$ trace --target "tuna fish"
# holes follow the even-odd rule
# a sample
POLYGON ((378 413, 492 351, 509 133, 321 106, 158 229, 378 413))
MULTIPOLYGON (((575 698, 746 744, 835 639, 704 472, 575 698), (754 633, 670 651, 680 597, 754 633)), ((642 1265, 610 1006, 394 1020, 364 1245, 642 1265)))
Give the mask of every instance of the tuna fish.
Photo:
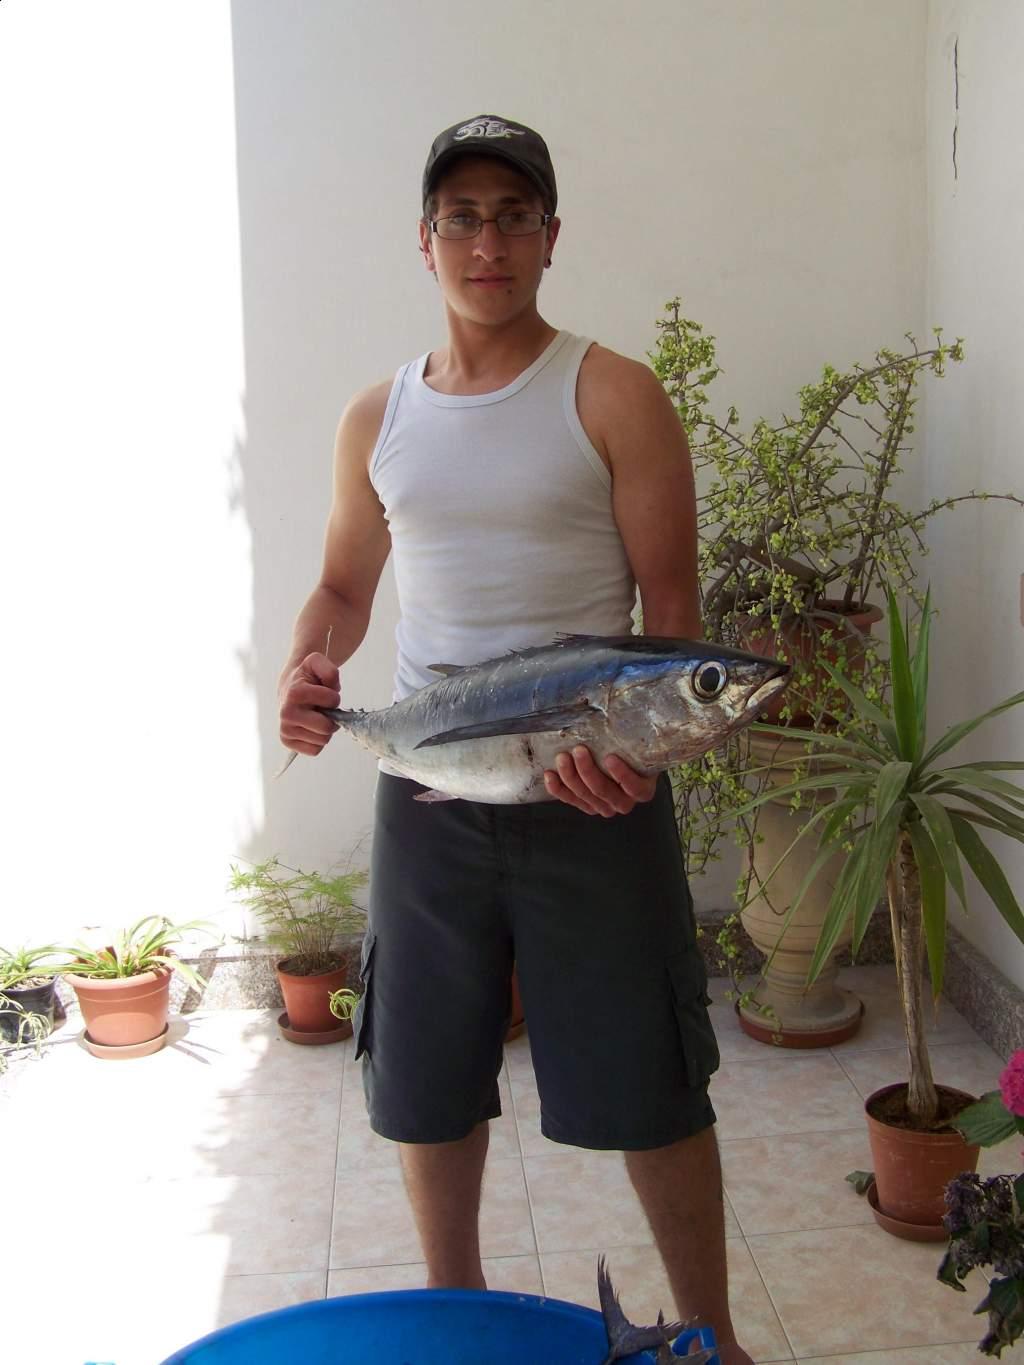
POLYGON ((663 1314, 659 1311, 657 1325, 644 1327, 633 1324, 626 1318, 612 1284, 604 1256, 598 1258, 597 1278, 600 1303, 610 1350, 600 1365, 612 1365, 615 1361, 653 1348, 657 1350, 656 1365, 664 1365, 684 1359, 692 1365, 703 1365, 718 1358, 714 1349, 701 1350, 680 1358, 673 1352, 671 1342, 685 1329, 682 1322, 665 1323, 663 1314))
POLYGON ((441 678, 386 709, 371 711, 324 709, 326 715, 395 770, 429 788, 417 800, 467 799, 490 804, 520 804, 551 800, 543 781, 544 770, 554 768, 557 753, 586 744, 598 764, 614 753, 642 774, 652 775, 721 745, 727 737, 749 724, 788 683, 789 665, 715 644, 650 636, 611 637, 567 635, 546 646, 529 648, 473 665, 433 664, 441 678))

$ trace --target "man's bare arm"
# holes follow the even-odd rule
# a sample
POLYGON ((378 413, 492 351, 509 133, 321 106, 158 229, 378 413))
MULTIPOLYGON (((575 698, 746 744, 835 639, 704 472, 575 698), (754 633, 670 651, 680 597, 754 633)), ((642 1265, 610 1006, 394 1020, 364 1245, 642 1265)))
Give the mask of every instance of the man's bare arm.
POLYGON ((645 634, 702 639, 698 569, 697 508, 692 464, 686 435, 675 409, 656 376, 647 366, 620 358, 619 402, 607 415, 605 429, 613 476, 613 512, 639 589, 645 634))
POLYGON ((380 431, 391 382, 362 391, 350 401, 341 418, 335 439, 333 499, 325 536, 324 555, 320 580, 296 619, 291 650, 279 680, 280 736, 286 747, 305 754, 318 754, 333 734, 333 724, 315 708, 340 704, 339 667, 351 657, 365 636, 376 589, 391 546, 384 511, 369 480, 368 462, 380 431))
MULTIPOLYGON (((585 407, 581 397, 581 415, 612 472, 612 510, 640 592, 645 634, 698 639, 702 637, 697 561, 697 512, 692 466, 686 437, 674 407, 653 372, 645 366, 599 347, 587 359, 585 407)), ((587 812, 607 816, 630 811, 637 802, 653 798, 657 779, 642 776, 615 755, 606 758, 603 772, 585 747, 557 756, 557 772, 545 778, 549 793, 587 812)))

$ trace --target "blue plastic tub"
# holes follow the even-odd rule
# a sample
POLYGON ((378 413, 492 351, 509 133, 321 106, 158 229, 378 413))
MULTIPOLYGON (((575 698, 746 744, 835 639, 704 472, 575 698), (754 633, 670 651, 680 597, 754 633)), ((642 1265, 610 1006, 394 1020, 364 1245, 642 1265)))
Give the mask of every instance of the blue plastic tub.
MULTIPOLYGON (((319 1300, 252 1317, 210 1334, 168 1358, 162 1365, 309 1365, 600 1365, 608 1348, 602 1315, 590 1309, 558 1300, 506 1292, 459 1290, 415 1290, 372 1293, 319 1300)), ((710 1327, 683 1333, 675 1342, 675 1352, 683 1357, 696 1337, 706 1349, 716 1345, 710 1327)), ((623 1358, 622 1365, 649 1365, 653 1356, 643 1353, 623 1358)))

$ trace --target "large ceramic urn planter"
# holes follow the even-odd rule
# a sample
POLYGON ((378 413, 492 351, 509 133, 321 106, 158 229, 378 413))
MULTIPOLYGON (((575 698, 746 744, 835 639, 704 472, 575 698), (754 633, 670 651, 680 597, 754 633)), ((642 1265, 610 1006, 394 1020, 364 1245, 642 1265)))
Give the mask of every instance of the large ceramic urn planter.
MULTIPOLYGON (((910 1241, 943 1241, 949 1236, 942 1222, 945 1211, 944 1189, 947 1183, 962 1173, 976 1171, 980 1148, 969 1143, 953 1128, 928 1133, 884 1122, 887 1105, 898 1101, 907 1090, 906 1082, 884 1087, 870 1095, 865 1105, 873 1163, 874 1185, 867 1194, 876 1220, 887 1232, 910 1241)), ((937 1086, 943 1111, 951 1116, 975 1102, 975 1097, 949 1087, 937 1086)))
MULTIPOLYGON (((737 1010, 743 1030, 760 1041, 788 1047, 829 1047, 852 1036, 858 1030, 864 1006, 858 997, 838 985, 837 955, 852 941, 852 920, 846 925, 826 963, 811 987, 806 981, 836 881, 846 856, 840 851, 820 868, 783 933, 786 916, 819 852, 813 832, 796 845, 768 883, 764 894, 755 895, 741 913, 741 923, 758 949, 769 960, 751 1003, 737 1010)), ((809 812, 791 810, 788 797, 766 801, 759 811, 758 832, 763 841, 752 849, 755 886, 766 879, 795 838, 809 812)), ((773 764, 768 780, 772 787, 782 787, 791 782, 794 762, 808 759, 810 746, 797 739, 751 734, 751 758, 757 766, 773 764)), ((817 793, 823 804, 834 798, 831 788, 817 793)), ((824 773, 828 769, 811 758, 809 766, 824 773)))
POLYGON ((106 1058, 144 1055, 159 1050, 166 1042, 171 969, 161 969, 127 977, 97 978, 65 973, 65 980, 74 988, 80 1005, 85 1026, 85 1044, 94 1055, 106 1058))
POLYGON ((330 995, 348 984, 348 963, 327 971, 313 974, 299 975, 289 970, 292 960, 286 959, 276 963, 276 972, 285 1005, 285 1012, 278 1021, 283 1036, 291 1042, 324 1044, 341 1041, 352 1034, 352 1021, 338 1019, 330 1010, 330 995))

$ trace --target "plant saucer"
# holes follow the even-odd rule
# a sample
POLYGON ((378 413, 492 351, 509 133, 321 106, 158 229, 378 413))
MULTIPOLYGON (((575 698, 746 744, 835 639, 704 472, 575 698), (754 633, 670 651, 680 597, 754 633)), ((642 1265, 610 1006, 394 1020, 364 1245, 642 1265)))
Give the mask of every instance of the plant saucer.
POLYGON ((169 1026, 165 1024, 163 1030, 155 1038, 134 1044, 106 1045, 98 1043, 91 1039, 87 1030, 83 1030, 81 1038, 89 1052, 98 1059, 122 1060, 148 1056, 162 1049, 166 1045, 169 1026))
POLYGON ((948 1240, 949 1235, 943 1223, 933 1224, 913 1224, 892 1217, 881 1210, 878 1203, 877 1183, 873 1179, 865 1192, 876 1221, 882 1228, 891 1234, 906 1240, 925 1242, 939 1242, 948 1240))
POLYGON ((339 1020, 336 1027, 323 1031, 314 1031, 298 1030, 291 1027, 286 1010, 278 1016, 278 1026, 283 1037, 289 1041, 305 1045, 320 1045, 338 1042, 352 1035, 352 1022, 339 1020))

